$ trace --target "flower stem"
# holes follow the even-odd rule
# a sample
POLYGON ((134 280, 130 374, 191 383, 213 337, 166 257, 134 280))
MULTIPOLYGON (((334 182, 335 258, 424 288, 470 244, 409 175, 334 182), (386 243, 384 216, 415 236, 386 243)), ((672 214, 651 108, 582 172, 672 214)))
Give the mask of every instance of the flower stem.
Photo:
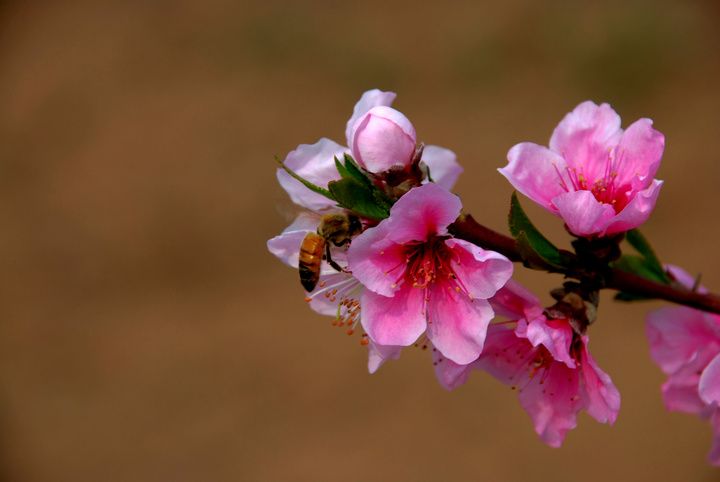
MULTIPOLYGON (((711 293, 703 294, 688 289, 677 284, 662 284, 612 267, 604 287, 616 290, 650 299, 661 299, 705 311, 720 314, 720 296, 711 293)), ((450 227, 451 233, 457 237, 473 243, 485 249, 495 251, 502 254, 514 262, 521 262, 522 259, 515 246, 515 239, 492 230, 478 223, 468 214, 462 214, 450 227)), ((566 277, 577 278, 577 273, 586 269, 569 269, 564 273, 566 277)))

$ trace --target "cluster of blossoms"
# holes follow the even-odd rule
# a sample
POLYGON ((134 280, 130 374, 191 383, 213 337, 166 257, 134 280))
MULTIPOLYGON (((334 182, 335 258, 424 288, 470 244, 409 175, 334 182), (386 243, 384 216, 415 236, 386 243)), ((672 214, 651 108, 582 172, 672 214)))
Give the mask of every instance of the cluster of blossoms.
MULTIPOLYGON (((517 390, 521 406, 528 412, 542 441, 559 448, 568 430, 574 428, 581 408, 601 423, 614 423, 620 408, 620 393, 588 352, 588 326, 595 320, 599 289, 605 288, 603 274, 621 260, 618 245, 625 234, 649 219, 663 182, 654 179, 664 148, 664 137, 644 118, 622 130, 619 117, 608 104, 582 103, 563 119, 553 133, 548 147, 522 142, 508 151, 508 166, 499 170, 519 192, 563 220, 577 254, 561 253, 525 223, 515 231, 517 247, 526 266, 558 271, 576 279, 551 292, 556 303, 543 309, 538 298, 512 278, 514 261, 481 242, 472 242, 459 227, 466 221, 460 198, 450 192, 462 171, 451 150, 417 143, 416 131, 408 118, 390 106, 396 94, 375 90, 364 93, 346 126, 346 147, 325 138, 312 145, 302 145, 288 154, 277 174, 280 184, 303 211, 283 233, 267 242, 269 250, 284 262, 299 269, 307 300, 314 311, 335 317, 335 324, 363 329, 362 344, 368 347, 371 374, 387 360, 399 358, 403 346, 428 346, 439 383, 449 391, 465 383, 473 370, 483 370, 517 390)), ((663 389, 669 408, 710 416, 717 434, 711 462, 720 465, 720 317, 688 308, 672 308, 650 315, 647 325, 654 359, 671 377, 663 389)), ((665 270, 660 274, 674 280, 679 276, 665 270)))

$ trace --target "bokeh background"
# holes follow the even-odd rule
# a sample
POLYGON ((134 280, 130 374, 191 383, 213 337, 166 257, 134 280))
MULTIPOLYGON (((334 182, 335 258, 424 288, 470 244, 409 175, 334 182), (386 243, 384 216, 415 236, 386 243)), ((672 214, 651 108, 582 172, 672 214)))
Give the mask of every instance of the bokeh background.
MULTIPOLYGON (((350 336, 307 308, 295 272, 268 254, 264 243, 289 224, 293 208, 276 182, 274 157, 325 136, 344 144, 344 126, 362 92, 374 87, 399 93, 394 105, 413 121, 421 141, 454 149, 466 171, 456 187, 468 211, 486 225, 504 232, 511 187, 497 172, 511 146, 523 140, 546 144, 556 123, 580 101, 610 102, 627 124, 649 116, 668 141, 658 178, 666 180, 655 214, 643 228, 663 260, 703 274, 703 283, 720 291, 717 245, 720 171, 720 10, 716 1, 513 2, 274 1, 156 1, 3 2, 0 8, 0 479, 11 481, 381 480, 718 480, 720 474, 704 462, 712 440, 709 424, 689 415, 665 412, 659 389, 664 377, 649 358, 643 315, 663 302, 621 305, 604 292, 598 321, 591 329, 591 351, 622 393, 622 408, 615 426, 600 425, 583 413, 559 450, 541 444, 513 391, 480 373, 451 394, 436 384, 428 354, 412 348, 371 377, 359 335, 350 336)), ((561 247, 568 244, 560 223, 524 202, 537 225, 561 247)), ((548 291, 562 279, 518 268, 517 276, 549 302, 548 291)))

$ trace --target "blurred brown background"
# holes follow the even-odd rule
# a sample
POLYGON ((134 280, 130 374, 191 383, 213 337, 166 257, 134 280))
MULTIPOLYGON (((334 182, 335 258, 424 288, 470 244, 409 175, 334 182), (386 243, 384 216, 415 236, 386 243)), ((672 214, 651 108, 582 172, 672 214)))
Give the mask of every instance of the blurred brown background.
MULTIPOLYGON (((344 144, 344 126, 362 92, 374 87, 399 93, 394 105, 413 121, 421 141, 454 149, 466 170, 457 187, 468 211, 490 227, 504 231, 511 186, 494 170, 506 164, 506 151, 520 140, 545 144, 558 121, 584 99, 611 103, 627 124, 649 116, 668 141, 658 178, 667 180, 654 215, 644 228, 663 260, 703 273, 705 285, 720 291, 717 254, 720 165, 720 10, 713 1, 553 2, 405 2, 179 2, 175 1, 2 2, 0 21, 0 479, 14 481, 383 480, 718 480, 719 474, 704 462, 712 440, 709 424, 689 415, 665 412, 659 390, 664 377, 648 357, 643 314, 664 304, 618 305, 604 292, 599 319, 591 331, 592 353, 623 394, 622 409, 614 427, 598 424, 584 413, 560 450, 541 444, 512 391, 480 373, 451 394, 436 384, 428 354, 412 348, 371 376, 357 335, 350 337, 307 308, 295 273, 266 252, 265 241, 287 226, 287 198, 276 183, 273 157, 325 136, 344 144)), ((559 222, 524 203, 538 225, 562 247, 568 244, 559 222)), ((518 277, 548 300, 547 292, 562 280, 518 268, 518 277)))

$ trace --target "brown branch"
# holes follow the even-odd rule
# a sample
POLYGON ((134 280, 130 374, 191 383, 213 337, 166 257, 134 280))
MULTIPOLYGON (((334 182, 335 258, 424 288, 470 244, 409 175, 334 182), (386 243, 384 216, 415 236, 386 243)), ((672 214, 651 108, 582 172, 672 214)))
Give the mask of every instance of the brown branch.
MULTIPOLYGON (((611 273, 606 282, 606 288, 615 290, 652 299, 660 299, 713 313, 720 314, 720 297, 712 293, 702 294, 676 284, 670 285, 659 283, 612 267, 611 273)), ((515 240, 479 224, 470 215, 462 214, 450 228, 453 235, 461 239, 466 240, 483 248, 501 253, 509 259, 520 263, 522 259, 515 246, 515 240)), ((574 270, 570 269, 564 274, 568 277, 573 277, 574 270)))

